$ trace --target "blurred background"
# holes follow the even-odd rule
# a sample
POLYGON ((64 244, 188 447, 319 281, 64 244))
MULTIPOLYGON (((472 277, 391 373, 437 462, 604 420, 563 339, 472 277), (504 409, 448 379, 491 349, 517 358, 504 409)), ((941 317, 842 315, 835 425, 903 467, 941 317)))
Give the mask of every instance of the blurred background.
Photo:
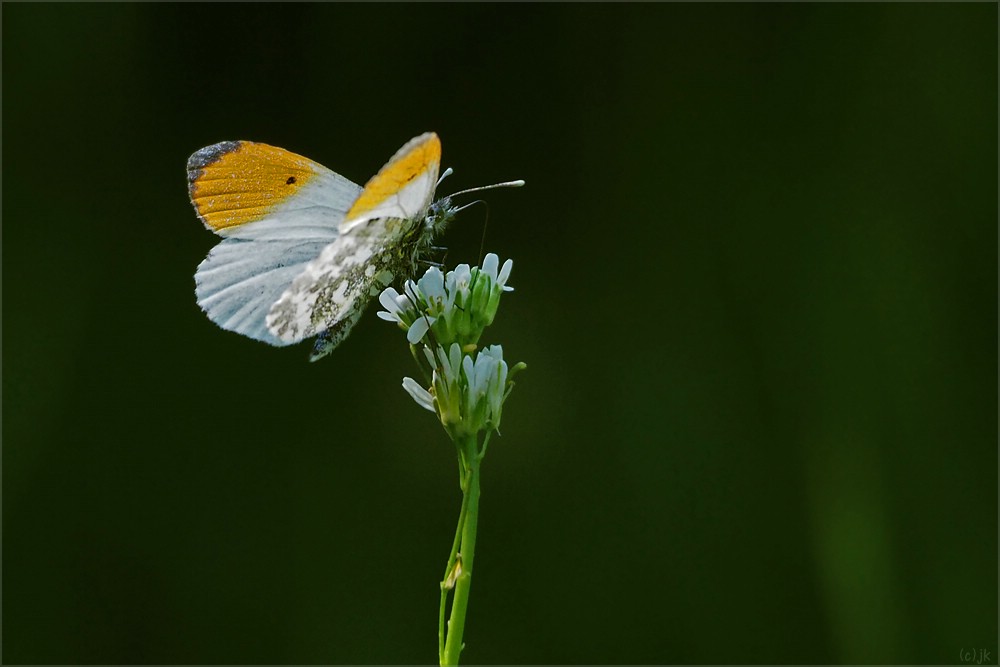
POLYGON ((305 362, 310 345, 275 349, 217 328, 195 304, 193 270, 215 243, 187 202, 184 162, 198 147, 246 138, 288 148, 363 184, 406 140, 429 129, 439 133, 452 175, 443 192, 521 177, 528 187, 487 193, 489 207, 466 210, 444 238, 449 264, 478 261, 485 226, 485 249, 515 260, 510 293, 483 343, 502 343, 509 362, 527 361, 484 465, 479 542, 463 658, 468 663, 956 663, 975 649, 997 655, 997 4, 779 5, 90 5, 3 5, 3 661, 16 663, 434 663, 439 585, 460 505, 454 454, 442 430, 399 386, 414 370, 401 333, 369 312, 343 347, 317 365, 305 362))

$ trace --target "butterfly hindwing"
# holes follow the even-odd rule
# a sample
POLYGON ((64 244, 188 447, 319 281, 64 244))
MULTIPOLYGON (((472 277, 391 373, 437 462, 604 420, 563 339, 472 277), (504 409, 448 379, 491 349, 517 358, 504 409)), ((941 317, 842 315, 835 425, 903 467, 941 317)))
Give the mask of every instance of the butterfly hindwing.
POLYGON ((338 334, 326 340, 323 347, 328 352, 333 349, 329 342, 343 340, 353 323, 345 327, 342 322, 358 318, 370 300, 397 277, 410 272, 414 258, 414 250, 425 231, 425 215, 433 196, 440 165, 440 143, 436 135, 429 133, 409 141, 365 187, 362 193, 351 207, 340 227, 340 236, 323 250, 319 257, 308 265, 274 304, 267 317, 268 330, 280 340, 291 343, 335 328, 338 334))
POLYGON ((396 218, 376 218, 352 229, 327 246, 314 261, 309 264, 274 304, 267 317, 267 325, 273 335, 289 343, 313 336, 362 311, 370 299, 393 281, 405 259, 400 240, 413 230, 415 221, 396 218))
POLYGON ((213 248, 197 269, 195 276, 197 303, 213 321, 223 328, 272 345, 284 346, 288 344, 269 332, 265 324, 265 316, 284 290, 328 244, 330 240, 300 241, 252 241, 236 238, 227 238, 213 248))

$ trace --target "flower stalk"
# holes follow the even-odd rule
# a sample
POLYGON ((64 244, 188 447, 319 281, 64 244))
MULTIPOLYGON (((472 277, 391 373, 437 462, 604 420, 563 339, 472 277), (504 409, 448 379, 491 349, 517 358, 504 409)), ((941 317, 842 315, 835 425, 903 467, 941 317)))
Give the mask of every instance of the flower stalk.
MULTIPOLYGON (((480 456, 477 450, 467 457, 469 463, 463 485, 463 501, 464 511, 460 518, 460 540, 458 552, 452 554, 448 574, 442 584, 443 600, 446 596, 449 584, 453 584, 454 590, 451 613, 447 626, 447 636, 440 658, 440 665, 458 665, 461 651, 464 647, 463 640, 466 615, 472 579, 478 521, 478 512, 480 493, 479 473, 480 469, 480 456)), ((476 439, 471 439, 467 446, 470 449, 476 450, 476 439)))
POLYGON ((485 328, 493 322, 503 293, 513 290, 506 283, 512 268, 512 260, 507 260, 501 268, 496 254, 488 254, 481 268, 462 264, 446 274, 432 266, 418 281, 407 281, 401 294, 391 287, 384 290, 378 299, 385 310, 377 313, 382 319, 396 323, 406 333, 413 357, 421 371, 425 384, 406 376, 402 386, 419 406, 435 414, 456 447, 463 498, 455 536, 441 583, 438 641, 440 665, 458 665, 461 654, 474 564, 479 511, 481 463, 492 433, 499 429, 503 405, 513 387, 512 377, 526 366, 522 362, 509 369, 500 344, 479 348, 479 341, 485 328), (451 597, 451 614, 446 621, 449 593, 451 597))

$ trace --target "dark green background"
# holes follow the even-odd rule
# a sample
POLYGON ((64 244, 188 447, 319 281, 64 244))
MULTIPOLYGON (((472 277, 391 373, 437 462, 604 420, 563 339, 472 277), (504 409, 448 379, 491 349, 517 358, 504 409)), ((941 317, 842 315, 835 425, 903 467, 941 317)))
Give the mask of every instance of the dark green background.
MULTIPOLYGON (((463 658, 476 663, 960 662, 963 650, 997 651, 997 5, 102 5, 3 5, 3 658, 5 662, 197 663, 434 662, 438 587, 460 502, 454 456, 442 430, 399 387, 413 369, 401 333, 369 313, 344 346, 318 365, 306 364, 307 346, 276 350, 216 328, 195 305, 192 273, 215 241, 196 219, 187 200, 183 166, 191 151, 221 140, 251 138, 302 153, 363 184, 406 139, 435 129, 456 172, 443 191, 523 177, 527 188, 490 193, 486 249, 516 260, 509 294, 484 342, 502 342, 509 360, 528 362, 485 463, 477 566, 463 658)), ((477 261, 486 209, 472 208, 447 233, 448 262, 477 261)))

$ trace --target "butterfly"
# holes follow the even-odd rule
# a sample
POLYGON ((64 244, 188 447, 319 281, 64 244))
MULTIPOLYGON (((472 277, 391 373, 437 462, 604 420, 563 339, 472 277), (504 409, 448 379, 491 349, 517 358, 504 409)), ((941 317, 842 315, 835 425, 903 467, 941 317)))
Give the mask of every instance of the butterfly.
POLYGON ((320 164, 280 148, 248 141, 226 141, 197 150, 186 162, 190 199, 200 220, 223 239, 198 266, 195 275, 197 303, 213 322, 223 328, 278 347, 317 337, 309 360, 321 359, 346 338, 372 298, 393 282, 414 276, 421 258, 459 210, 450 199, 456 195, 496 187, 519 187, 524 181, 512 181, 458 192, 434 201, 435 188, 451 170, 440 176, 441 144, 436 133, 424 133, 407 142, 363 188, 320 164))

